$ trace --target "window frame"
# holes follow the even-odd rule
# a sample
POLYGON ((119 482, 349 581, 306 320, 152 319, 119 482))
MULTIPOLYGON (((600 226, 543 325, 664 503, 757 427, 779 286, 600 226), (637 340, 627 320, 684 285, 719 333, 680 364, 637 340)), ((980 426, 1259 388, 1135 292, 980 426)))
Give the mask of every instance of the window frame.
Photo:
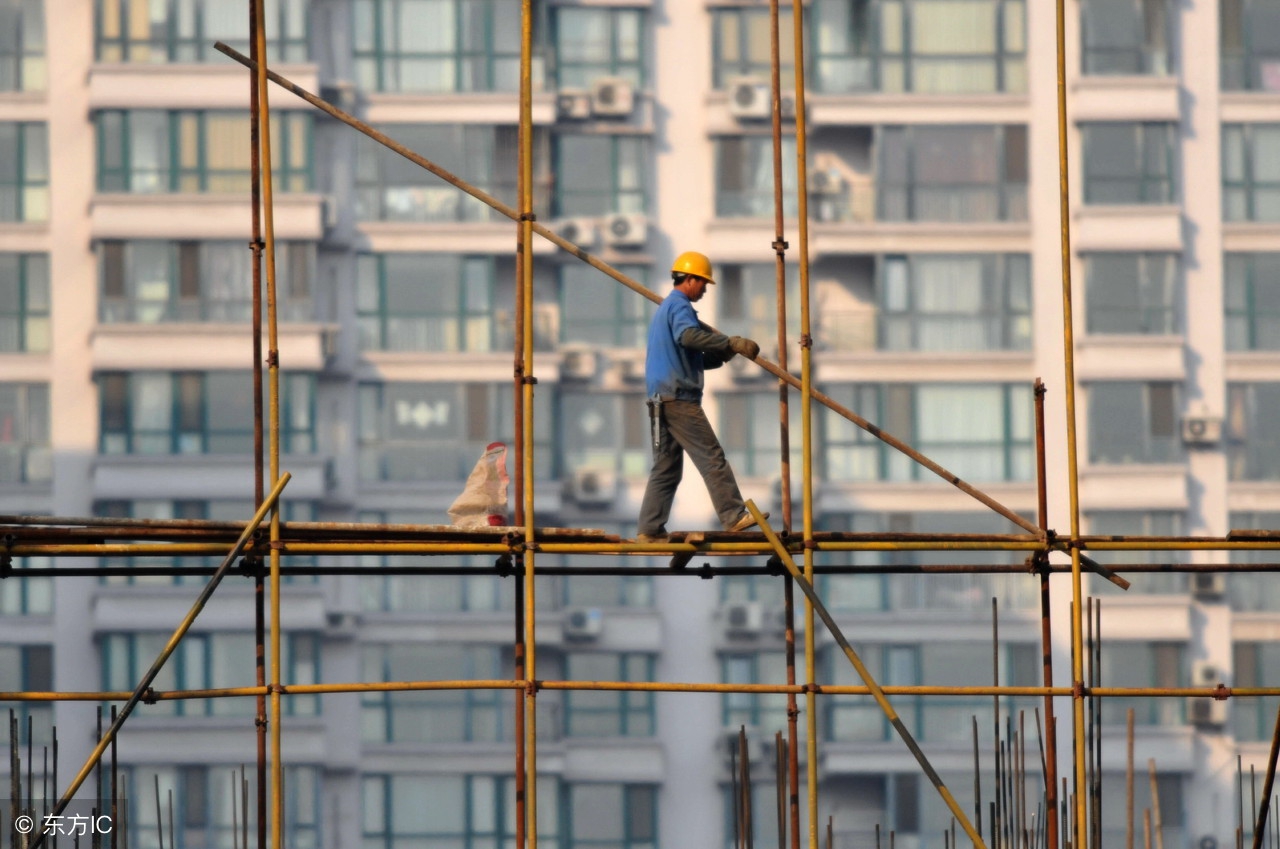
MULTIPOLYGON (((209 7, 218 0, 183 0, 184 9, 175 2, 162 7, 169 12, 161 23, 161 32, 155 37, 134 39, 129 36, 132 3, 151 11, 155 6, 147 0, 97 0, 94 4, 94 55, 97 62, 128 63, 168 63, 209 62, 222 58, 212 45, 218 39, 246 54, 250 52, 249 36, 239 38, 208 32, 209 7), (191 14, 189 34, 178 32, 181 26, 173 17, 191 14)), ((267 0, 264 16, 271 36, 267 43, 268 60, 277 63, 308 62, 311 31, 310 0, 267 0)), ((154 29, 157 22, 148 18, 147 22, 154 29)), ((247 34, 248 19, 246 14, 245 29, 247 34)))
POLYGON ((1185 456, 1179 427, 1182 396, 1182 385, 1174 381, 1162 380, 1100 380, 1088 383, 1089 463, 1094 465, 1171 464, 1181 463, 1185 456), (1105 457, 1096 441, 1098 435, 1114 428, 1110 423, 1104 426, 1097 417, 1102 409, 1109 409, 1111 405, 1102 403, 1095 397, 1094 390, 1100 386, 1128 388, 1123 391, 1126 396, 1141 392, 1142 421, 1130 427, 1127 431, 1142 433, 1139 456, 1114 457, 1108 452, 1105 457), (1158 410, 1156 405, 1162 401, 1157 394, 1169 392, 1168 411, 1158 410), (1170 429, 1167 434, 1157 432, 1156 428, 1161 427, 1167 411, 1170 429))
POLYGON ((550 26, 556 83, 559 89, 571 88, 565 78, 567 69, 581 70, 591 82, 603 77, 617 77, 627 80, 638 90, 647 86, 649 45, 649 10, 644 7, 630 7, 616 8, 580 5, 574 6, 552 5, 550 17, 550 26), (565 51, 561 42, 563 26, 561 16, 567 14, 600 15, 607 19, 608 41, 605 63, 570 60, 564 58, 565 51), (626 54, 622 47, 624 26, 621 22, 624 16, 634 16, 636 20, 637 42, 634 47, 635 61, 629 61, 618 58, 626 54))
POLYGON ((1167 0, 1082 0, 1080 11, 1080 72, 1086 76, 1169 76, 1177 73, 1176 32, 1177 12, 1167 0), (1089 22, 1090 11, 1094 4, 1113 4, 1128 3, 1134 13, 1133 20, 1143 33, 1142 43, 1119 46, 1090 45, 1089 41, 1092 28, 1089 22), (1132 60, 1118 71, 1095 64, 1103 57, 1117 55, 1132 60))
MULTIPOLYGON (((396 352, 423 351, 434 353, 490 353, 496 350, 498 329, 494 316, 496 281, 495 263, 492 256, 467 254, 397 253, 378 252, 357 254, 357 291, 356 318, 360 326, 359 343, 362 351, 396 352), (430 296, 419 299, 420 311, 410 312, 402 305, 390 307, 388 262, 420 262, 425 265, 438 267, 457 258, 457 275, 452 282, 456 292, 455 308, 451 310, 434 309, 436 299, 430 296), (426 326, 450 327, 459 344, 439 347, 394 344, 391 340, 396 336, 391 324, 414 319, 426 326), (470 278, 473 271, 484 278, 483 304, 474 301, 474 282, 470 278), (365 286, 371 286, 378 306, 370 309, 364 301, 365 286)), ((426 339, 433 337, 450 338, 451 332, 428 332, 421 334, 426 339)))
POLYGON ((946 125, 877 125, 873 137, 874 158, 876 165, 876 220, 882 222, 922 223, 927 222, 1024 222, 1028 220, 1029 152, 1029 127, 1025 124, 950 124, 946 125), (939 141, 929 139, 928 134, 963 131, 974 132, 989 131, 995 156, 996 180, 989 181, 944 182, 918 179, 924 147, 939 141), (950 192, 945 206, 929 200, 927 193, 950 192), (982 211, 983 193, 990 193, 990 215, 982 211), (892 174, 896 162, 901 163, 901 179, 892 174), (955 207, 943 213, 933 213, 932 206, 942 209, 955 207), (1021 156, 1020 162, 1010 156, 1021 156))
POLYGON ((1030 254, 995 253, 988 254, 891 254, 878 256, 876 264, 877 312, 877 350, 887 351, 961 350, 988 351, 1028 351, 1031 346, 1032 291, 1030 254), (953 259, 982 260, 984 276, 976 281, 982 303, 979 311, 925 312, 916 307, 917 266, 922 260, 944 261, 953 259), (939 318, 998 323, 1000 344, 971 348, 930 348, 922 346, 921 341, 933 335, 920 322, 939 318), (905 308, 898 310, 892 308, 889 286, 891 264, 900 262, 905 266, 905 308), (911 342, 905 346, 891 344, 890 321, 899 317, 906 319, 905 326, 911 342), (1020 322, 1026 325, 1025 338, 1018 342, 1017 326, 1020 322), (994 279, 988 279, 985 275, 988 263, 994 263, 994 279), (1023 290, 1020 297, 1016 290, 1020 285, 1023 290), (1018 301, 1025 301, 1025 307, 1019 307, 1018 301), (1024 270, 1019 280, 1019 265, 1024 270))
POLYGON ((1092 251, 1081 253, 1081 261, 1084 266, 1086 303, 1086 332, 1092 335, 1124 335, 1171 336, 1180 334, 1183 325, 1182 300, 1184 292, 1183 269, 1180 253, 1169 251, 1092 251), (1132 282, 1136 287, 1135 307, 1123 306, 1117 302, 1104 300, 1104 290, 1116 289, 1117 278, 1102 279, 1097 276, 1099 259, 1134 256, 1137 263, 1137 275, 1132 278, 1122 275, 1117 277, 1122 284, 1132 282), (1151 294, 1149 284, 1157 261, 1168 262, 1165 272, 1167 290, 1161 294, 1167 295, 1168 303, 1152 304, 1147 296, 1151 294), (1098 322, 1136 314, 1136 328, 1117 330, 1099 329, 1098 322))
POLYGON ((15 50, 8 52, 0 52, 0 79, 12 82, 3 87, 3 91, 22 92, 45 91, 47 86, 46 29, 43 3, 39 0, 22 0, 8 5, 17 7, 13 11, 17 19, 14 29, 15 50))
POLYGON ((0 197, 11 192, 13 199, 12 218, 5 208, 8 204, 0 204, 0 211, 5 212, 0 221, 19 223, 24 222, 36 223, 49 221, 50 175, 48 125, 43 121, 0 121, 0 133, 7 135, 11 131, 15 154, 11 160, 6 160, 7 167, 0 170, 0 197))
MULTIPOLYGON (((563 702, 563 728, 565 737, 581 739, 608 737, 653 737, 657 735, 656 701, 652 691, 586 691, 569 689, 565 692, 563 702), (575 731, 576 716, 616 718, 616 734, 601 734, 575 731), (595 705, 580 704, 585 700, 600 702, 595 705)), ((563 660, 566 680, 578 680, 573 668, 574 659, 589 655, 595 657, 605 656, 613 658, 616 664, 614 673, 602 680, 654 682, 657 658, 654 654, 636 651, 604 652, 573 651, 566 647, 563 660)))
POLYGON ((1138 205, 1176 205, 1179 201, 1179 149, 1176 123, 1168 121, 1088 121, 1078 123, 1081 140, 1082 197, 1085 205, 1111 206, 1138 205), (1106 127, 1128 128, 1137 134, 1135 149, 1137 155, 1135 173, 1122 175, 1090 173, 1090 167, 1103 159, 1095 152, 1099 140, 1094 131, 1106 127), (1119 200, 1099 199, 1099 188, 1118 184, 1129 185, 1136 189, 1136 198, 1128 197, 1119 200), (1148 154, 1153 146, 1162 147, 1166 173, 1160 174, 1157 165, 1148 161, 1148 154), (1150 138, 1159 132, 1164 138, 1150 138))

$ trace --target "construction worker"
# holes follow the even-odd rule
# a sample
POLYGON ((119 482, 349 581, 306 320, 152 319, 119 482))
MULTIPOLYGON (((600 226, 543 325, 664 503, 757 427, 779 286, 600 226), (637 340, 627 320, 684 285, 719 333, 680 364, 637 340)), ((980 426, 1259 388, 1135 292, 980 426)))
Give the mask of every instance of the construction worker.
POLYGON ((715 282, 708 256, 691 251, 680 254, 672 265, 673 289, 659 307, 649 329, 646 363, 646 384, 654 459, 640 511, 637 542, 663 542, 669 539, 666 526, 676 491, 682 477, 684 455, 687 451, 705 482, 724 530, 741 531, 754 525, 723 450, 701 406, 704 370, 719 367, 738 354, 754 360, 759 354, 759 344, 747 338, 720 334, 700 322, 693 306, 715 282))

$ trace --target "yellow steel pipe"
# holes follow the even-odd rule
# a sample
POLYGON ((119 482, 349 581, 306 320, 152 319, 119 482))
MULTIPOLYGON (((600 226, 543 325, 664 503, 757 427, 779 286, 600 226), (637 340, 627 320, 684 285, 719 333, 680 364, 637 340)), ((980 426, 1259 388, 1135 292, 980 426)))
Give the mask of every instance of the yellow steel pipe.
MULTIPOLYGON (((705 682, 551 681, 534 681, 538 690, 746 694, 801 694, 808 691, 831 696, 873 696, 875 691, 868 685, 800 684, 736 684, 705 682)), ((280 685, 279 692, 284 696, 350 693, 525 689, 529 682, 522 679, 466 679, 443 681, 356 682, 280 685)), ((1089 695, 1100 698, 1211 698, 1217 700, 1247 699, 1280 696, 1280 687, 1115 687, 1089 687, 1089 695)), ((1068 687, 965 685, 877 685, 886 696, 993 697, 1071 696, 1073 690, 1068 687)), ((0 693, 0 702, 75 702, 124 701, 133 694, 128 691, 23 691, 0 693)), ((245 686, 237 687, 157 691, 147 692, 147 701, 169 701, 250 697, 266 694, 270 687, 245 686)))

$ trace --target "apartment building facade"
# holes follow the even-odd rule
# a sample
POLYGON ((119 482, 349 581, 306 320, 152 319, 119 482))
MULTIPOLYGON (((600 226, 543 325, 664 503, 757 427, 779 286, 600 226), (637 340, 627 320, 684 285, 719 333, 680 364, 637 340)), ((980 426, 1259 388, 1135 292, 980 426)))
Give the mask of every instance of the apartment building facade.
MULTIPOLYGON (((0 349, 0 513, 243 519, 252 501, 248 73, 211 47, 219 39, 247 53, 247 9, 228 0, 8 0, 0 52, 0 349)), ((1068 530, 1054 10, 1018 0, 812 0, 805 5, 813 378, 824 391, 1030 517, 1036 512, 1032 381, 1048 383, 1050 525, 1068 530)), ((1156 0, 1068 0, 1066 37, 1071 245, 1081 504, 1086 533, 1223 535, 1232 527, 1273 527, 1280 516, 1280 476, 1270 431, 1280 399, 1280 175, 1280 12, 1261 0, 1187 6, 1156 0)), ((279 89, 270 91, 282 378, 282 467, 291 472, 286 519, 439 523, 485 444, 513 436, 514 230, 509 221, 279 89)), ((663 295, 670 258, 686 248, 708 252, 719 274, 701 313, 720 328, 777 349, 767 3, 536 2, 533 167, 538 218, 663 295)), ((287 698, 284 724, 288 844, 301 847, 509 846, 514 833, 510 694, 462 692, 287 698)), ((268 4, 269 59, 280 72, 497 197, 515 200, 519 33, 517 5, 496 0, 279 0, 268 4)), ((760 753, 786 721, 785 698, 758 694, 542 693, 539 697, 539 841, 567 849, 729 845, 732 819, 724 731, 746 725, 760 753)), ((632 533, 648 463, 642 370, 648 302, 540 241, 533 247, 538 524, 632 533)), ((544 579, 538 677, 586 680, 783 682, 778 579, 629 578, 544 579)), ((284 592, 286 682, 501 678, 510 674, 512 587, 478 558, 474 577, 359 576, 291 579, 284 592)), ((863 575, 826 579, 821 588, 849 637, 884 684, 966 684, 992 681, 991 598, 1000 600, 1000 683, 1039 684, 1038 588, 1029 577, 863 575)), ((1119 685, 1275 684, 1280 598, 1265 575, 1227 577, 1138 576, 1127 595, 1090 583, 1103 605, 1102 683, 1119 685)), ((135 578, 0 581, 0 690, 128 688, 191 602, 197 579, 135 578)), ((1167 846, 1233 838, 1236 764, 1264 761, 1276 700, 1217 703, 1138 699, 1102 703, 1104 788, 1121 792, 1125 711, 1135 709, 1139 765, 1154 757, 1167 846)), ((869 846, 876 824, 910 846, 941 847, 951 816, 869 699, 833 696, 818 700, 820 807, 843 847, 869 846)), ((119 749, 130 788, 174 790, 179 847, 231 845, 231 773, 254 759, 251 704, 222 700, 143 706, 119 749)), ((813 429, 818 527, 854 531, 1007 532, 1013 527, 839 418, 818 409, 813 429)), ((733 365, 709 377, 708 409, 748 495, 776 511, 781 463, 776 382, 733 365)), ((1038 702, 947 699, 904 700, 898 709, 966 808, 973 808, 971 716, 986 751, 1038 702)), ((251 683, 251 589, 232 578, 156 686, 215 687, 251 683)), ((89 751, 94 705, 22 705, 41 744, 56 721, 66 764, 89 751)), ((795 142, 782 140, 789 252, 786 336, 798 363, 795 142)), ((703 527, 715 517, 695 480, 676 501, 679 527, 703 527)), ((819 680, 858 683, 838 650, 820 633, 819 680)), ((760 768, 756 839, 773 839, 773 802, 760 768)), ((140 846, 150 839, 156 811, 136 793, 131 810, 140 846)), ((790 10, 783 10, 782 79, 795 80, 790 10)), ((1111 840, 1123 835, 1123 809, 1108 804, 1102 822, 1111 840)), ((403 559, 321 557, 314 562, 375 567, 403 559)), ((799 398, 792 403, 792 469, 800 467, 799 398)), ((1058 684, 1069 680, 1066 641, 1058 640, 1058 684)), ((1053 615, 1066 624, 1065 583, 1053 615)))

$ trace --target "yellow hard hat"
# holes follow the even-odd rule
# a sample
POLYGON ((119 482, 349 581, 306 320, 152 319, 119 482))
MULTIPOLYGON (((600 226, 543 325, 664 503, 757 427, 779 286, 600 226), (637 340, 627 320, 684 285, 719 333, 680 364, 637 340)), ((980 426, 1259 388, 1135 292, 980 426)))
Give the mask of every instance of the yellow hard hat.
POLYGON ((711 261, 705 254, 693 251, 687 251, 682 253, 675 259, 671 271, 675 273, 697 276, 706 279, 710 283, 714 284, 711 261))

